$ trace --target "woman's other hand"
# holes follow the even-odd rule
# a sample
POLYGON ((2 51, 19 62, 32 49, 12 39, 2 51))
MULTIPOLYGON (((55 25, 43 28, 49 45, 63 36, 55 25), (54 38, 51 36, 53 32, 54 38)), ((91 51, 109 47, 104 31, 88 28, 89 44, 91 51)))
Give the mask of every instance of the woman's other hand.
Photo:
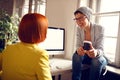
POLYGON ((91 58, 95 58, 97 55, 97 50, 95 49, 94 48, 91 44, 91 47, 90 45, 91 49, 87 51, 86 52, 87 55, 91 58))
POLYGON ((79 47, 77 50, 78 55, 83 56, 85 53, 84 49, 82 48, 84 47, 79 47))

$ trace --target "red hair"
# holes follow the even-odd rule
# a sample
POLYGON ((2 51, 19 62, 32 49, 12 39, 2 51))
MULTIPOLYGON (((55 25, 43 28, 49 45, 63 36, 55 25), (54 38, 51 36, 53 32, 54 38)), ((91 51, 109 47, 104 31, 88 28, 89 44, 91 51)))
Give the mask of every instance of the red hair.
POLYGON ((29 13, 25 15, 24 15, 21 21, 19 26, 18 33, 19 38, 22 42, 29 43, 39 43, 45 40, 47 32, 48 25, 48 21, 46 17, 38 13, 29 13))

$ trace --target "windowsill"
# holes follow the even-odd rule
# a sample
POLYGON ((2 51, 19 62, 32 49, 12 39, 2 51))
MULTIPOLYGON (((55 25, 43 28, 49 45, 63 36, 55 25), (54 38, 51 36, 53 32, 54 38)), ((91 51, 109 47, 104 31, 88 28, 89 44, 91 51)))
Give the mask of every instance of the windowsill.
MULTIPOLYGON (((52 58, 51 60, 50 58, 50 62, 52 73, 54 74, 58 74, 64 72, 71 72, 72 70, 72 61, 71 60, 67 60, 63 58, 52 58)), ((106 67, 108 71, 109 71, 116 74, 120 75, 120 68, 112 67, 114 66, 107 65, 106 67)))
POLYGON ((108 71, 115 73, 119 75, 120 75, 120 69, 112 66, 107 65, 109 66, 106 66, 108 71))

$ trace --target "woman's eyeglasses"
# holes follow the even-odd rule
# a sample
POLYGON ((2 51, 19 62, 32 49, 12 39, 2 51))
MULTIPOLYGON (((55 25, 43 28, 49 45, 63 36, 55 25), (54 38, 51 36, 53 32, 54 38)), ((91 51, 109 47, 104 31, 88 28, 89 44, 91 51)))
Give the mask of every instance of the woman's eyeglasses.
POLYGON ((75 18, 72 20, 81 21, 85 20, 86 16, 82 16, 78 18, 75 18))

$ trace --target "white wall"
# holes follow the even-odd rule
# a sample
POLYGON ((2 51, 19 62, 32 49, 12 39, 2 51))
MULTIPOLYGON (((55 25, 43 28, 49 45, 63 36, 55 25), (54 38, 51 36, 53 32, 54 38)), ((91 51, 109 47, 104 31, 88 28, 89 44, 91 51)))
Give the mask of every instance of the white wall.
POLYGON ((46 9, 46 15, 49 21, 49 26, 52 26, 65 28, 65 32, 66 30, 65 35, 66 33, 65 38, 66 36, 65 41, 65 58, 67 58, 71 59, 72 55, 74 51, 74 47, 72 46, 75 46, 74 39, 75 41, 75 35, 74 37, 75 31, 75 22, 73 21, 74 15, 75 14, 73 14, 77 7, 78 1, 79 0, 47 0, 46 9))

